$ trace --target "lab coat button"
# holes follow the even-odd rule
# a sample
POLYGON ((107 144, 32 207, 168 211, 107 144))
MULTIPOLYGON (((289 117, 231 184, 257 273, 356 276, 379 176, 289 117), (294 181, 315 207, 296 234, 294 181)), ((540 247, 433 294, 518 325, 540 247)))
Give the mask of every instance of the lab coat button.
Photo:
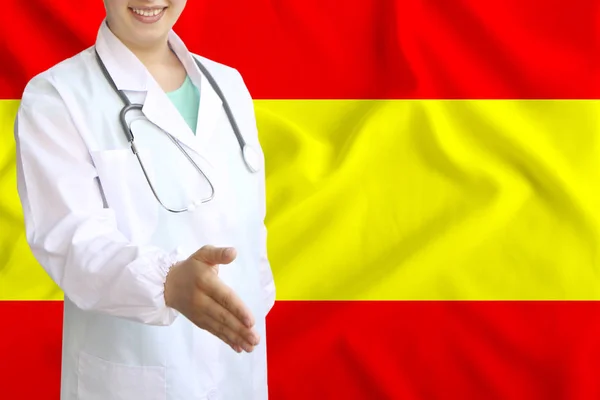
POLYGON ((219 400, 220 398, 216 389, 213 389, 209 391, 207 397, 208 400, 219 400))

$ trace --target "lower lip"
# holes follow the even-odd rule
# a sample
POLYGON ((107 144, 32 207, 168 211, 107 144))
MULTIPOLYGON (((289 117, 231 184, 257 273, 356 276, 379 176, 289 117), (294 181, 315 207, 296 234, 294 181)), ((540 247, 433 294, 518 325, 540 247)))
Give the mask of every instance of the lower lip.
POLYGON ((154 23, 160 20, 164 14, 166 9, 163 9, 159 14, 151 16, 146 16, 140 15, 134 12, 132 11, 134 10, 129 9, 131 14, 132 14, 135 19, 143 23, 149 24, 154 23))

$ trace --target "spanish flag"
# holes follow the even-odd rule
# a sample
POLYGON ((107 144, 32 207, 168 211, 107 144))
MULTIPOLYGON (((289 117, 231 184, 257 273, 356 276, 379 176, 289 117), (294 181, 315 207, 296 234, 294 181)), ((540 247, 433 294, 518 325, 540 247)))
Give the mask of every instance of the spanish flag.
MULTIPOLYGON (((600 205, 600 19, 599 0, 307 0, 199 1, 190 1, 175 29, 192 51, 239 69, 253 96, 267 168, 269 251, 277 288, 277 302, 268 319, 269 382, 271 399, 437 399, 584 400, 600 398, 600 205)), ((104 13, 101 1, 37 0, 7 0, 0 15, 0 298, 0 399, 58 399, 60 382, 62 294, 32 257, 26 243, 16 184, 13 124, 22 91, 29 78, 92 45, 104 13)))

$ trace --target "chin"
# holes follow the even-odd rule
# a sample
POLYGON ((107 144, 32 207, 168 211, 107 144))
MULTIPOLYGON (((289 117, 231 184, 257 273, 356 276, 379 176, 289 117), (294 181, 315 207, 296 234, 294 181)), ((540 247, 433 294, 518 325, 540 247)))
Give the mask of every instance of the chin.
POLYGON ((134 25, 131 29, 131 36, 134 40, 134 41, 140 45, 151 45, 156 42, 164 39, 168 34, 170 30, 169 26, 165 24, 156 24, 158 25, 138 26, 134 25))

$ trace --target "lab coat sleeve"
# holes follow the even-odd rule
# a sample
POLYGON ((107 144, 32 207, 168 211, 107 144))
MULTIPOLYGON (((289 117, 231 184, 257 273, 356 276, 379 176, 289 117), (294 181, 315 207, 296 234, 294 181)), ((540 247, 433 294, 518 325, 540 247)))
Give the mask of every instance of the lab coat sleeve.
MULTIPOLYGON (((272 270, 268 256, 267 247, 267 237, 268 233, 267 228, 264 222, 266 217, 266 177, 265 172, 266 168, 262 168, 260 179, 260 201, 261 207, 260 211, 261 215, 260 217, 263 222, 261 232, 261 257, 260 268, 261 284, 263 288, 267 307, 267 312, 269 312, 275 303, 276 295, 276 289, 272 270)), ((256 134, 256 141, 259 145, 260 154, 264 162, 264 154, 258 138, 258 128, 256 123, 256 119, 253 102, 247 86, 246 86, 240 73, 236 70, 243 87, 246 104, 244 105, 249 111, 248 113, 251 120, 252 127, 256 134)))
POLYGON ((261 282, 265 294, 265 298, 267 305, 267 313, 271 310, 275 302, 276 296, 276 292, 274 280, 267 251, 267 229, 263 222, 261 239, 261 248, 262 254, 260 266, 261 282))
POLYGON ((115 214, 110 208, 105 208, 97 180, 97 174, 85 143, 75 126, 65 104, 52 84, 51 77, 36 77, 28 85, 22 98, 15 125, 15 137, 17 148, 17 183, 24 214, 27 240, 36 259, 63 291, 66 297, 81 309, 99 312, 151 325, 169 325, 178 316, 176 311, 166 306, 164 300, 164 282, 170 266, 179 259, 179 254, 165 252, 160 249, 130 243, 118 229, 115 214))

